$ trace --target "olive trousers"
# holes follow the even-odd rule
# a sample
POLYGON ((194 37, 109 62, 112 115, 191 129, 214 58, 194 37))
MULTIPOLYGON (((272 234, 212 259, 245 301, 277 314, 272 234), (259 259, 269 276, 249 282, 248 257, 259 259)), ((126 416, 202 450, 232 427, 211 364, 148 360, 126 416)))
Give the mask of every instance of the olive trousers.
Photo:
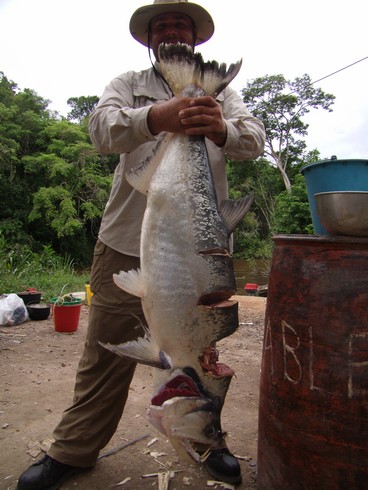
POLYGON ((91 289, 93 293, 90 307, 88 329, 83 353, 77 370, 73 403, 63 414, 60 422, 55 429, 53 435, 55 440, 48 452, 49 456, 64 464, 81 467, 90 467, 95 464, 100 451, 109 441, 115 432, 123 412, 136 363, 120 357, 99 345, 98 341, 105 343, 117 344, 132 340, 144 334, 141 324, 144 320, 140 298, 128 294, 116 286, 113 280, 113 274, 123 270, 139 269, 139 258, 124 255, 113 250, 98 240, 95 247, 91 276, 91 289))

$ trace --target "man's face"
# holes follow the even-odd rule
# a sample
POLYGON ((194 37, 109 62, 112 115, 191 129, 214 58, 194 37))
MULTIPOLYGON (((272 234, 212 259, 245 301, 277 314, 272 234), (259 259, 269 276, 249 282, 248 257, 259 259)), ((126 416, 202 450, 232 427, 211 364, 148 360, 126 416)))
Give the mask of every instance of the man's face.
POLYGON ((173 12, 159 15, 153 18, 150 25, 150 43, 157 60, 158 57, 158 46, 162 43, 170 43, 174 44, 179 43, 185 43, 193 46, 195 41, 195 35, 193 21, 188 15, 173 12))

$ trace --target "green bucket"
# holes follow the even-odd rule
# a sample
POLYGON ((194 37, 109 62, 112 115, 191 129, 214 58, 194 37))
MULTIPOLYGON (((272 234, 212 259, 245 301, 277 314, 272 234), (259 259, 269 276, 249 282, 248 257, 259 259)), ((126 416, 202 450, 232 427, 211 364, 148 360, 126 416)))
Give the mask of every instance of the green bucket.
POLYGON ((49 301, 54 305, 61 306, 70 306, 77 305, 82 303, 82 299, 78 298, 74 298, 71 300, 65 300, 61 297, 55 297, 57 298, 53 298, 49 301))

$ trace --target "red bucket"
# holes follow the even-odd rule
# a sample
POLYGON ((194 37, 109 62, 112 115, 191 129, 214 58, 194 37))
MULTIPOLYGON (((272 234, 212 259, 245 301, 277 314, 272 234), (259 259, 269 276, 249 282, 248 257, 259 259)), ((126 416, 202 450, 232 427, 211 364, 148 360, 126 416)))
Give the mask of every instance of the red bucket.
POLYGON ((56 303, 59 298, 53 298, 51 301, 52 305, 53 321, 54 321, 55 331, 60 332, 68 333, 75 332, 78 327, 81 309, 82 299, 73 299, 73 301, 66 301, 60 305, 56 303))

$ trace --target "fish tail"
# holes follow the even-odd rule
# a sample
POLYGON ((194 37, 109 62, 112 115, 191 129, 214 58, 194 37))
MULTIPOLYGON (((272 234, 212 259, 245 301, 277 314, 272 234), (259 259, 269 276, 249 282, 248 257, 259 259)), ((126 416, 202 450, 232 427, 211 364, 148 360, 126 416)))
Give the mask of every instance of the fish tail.
POLYGON ((201 89, 205 94, 215 97, 226 88, 239 72, 242 64, 242 60, 230 65, 228 69, 225 63, 220 64, 216 61, 204 61, 201 53, 194 53, 193 49, 187 44, 166 44, 164 43, 159 46, 159 59, 162 72, 174 95, 191 95, 184 92, 189 87, 195 87, 201 89))

